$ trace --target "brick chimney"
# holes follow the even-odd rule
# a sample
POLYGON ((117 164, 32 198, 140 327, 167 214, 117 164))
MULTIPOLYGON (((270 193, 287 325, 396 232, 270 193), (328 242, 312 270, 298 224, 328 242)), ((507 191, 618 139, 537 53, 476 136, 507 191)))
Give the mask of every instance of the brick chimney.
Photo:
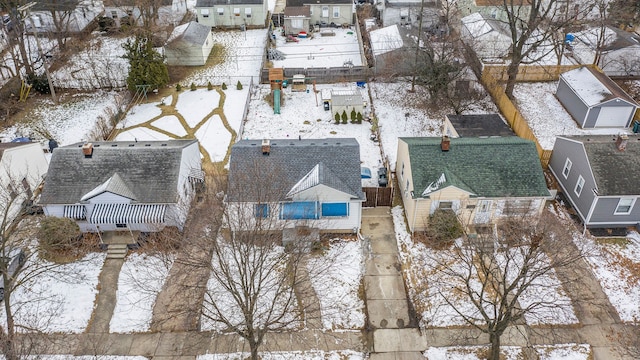
POLYGON ((262 150, 262 154, 268 156, 270 153, 270 140, 268 139, 263 139, 261 148, 262 150))
POLYGON ((441 149, 444 153, 445 152, 449 151, 450 147, 450 140, 449 136, 445 135, 443 137, 442 135, 441 145, 441 149))
POLYGON ((617 150, 620 151, 625 151, 627 145, 628 139, 628 138, 627 134, 619 134, 617 137, 615 142, 617 150))
POLYGON ((92 157, 93 149, 93 144, 91 143, 87 143, 82 146, 82 150, 85 158, 90 158, 92 157))

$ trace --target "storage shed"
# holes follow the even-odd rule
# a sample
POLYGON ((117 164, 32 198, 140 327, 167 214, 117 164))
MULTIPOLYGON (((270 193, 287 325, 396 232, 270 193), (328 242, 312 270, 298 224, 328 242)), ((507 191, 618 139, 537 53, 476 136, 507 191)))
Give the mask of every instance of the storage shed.
POLYGON ((358 89, 333 89, 331 92, 331 106, 332 114, 342 114, 344 111, 349 117, 352 111, 364 115, 364 108, 365 104, 362 95, 358 89))
POLYGON ((192 21, 192 22, 178 26, 175 28, 165 46, 165 52, 166 60, 168 65, 186 66, 201 66, 205 64, 213 47, 214 43, 210 27, 192 21))
POLYGON ((610 127, 629 127, 638 105, 632 98, 605 74, 592 67, 582 67, 561 74, 556 94, 558 99, 579 125, 583 128, 610 127))

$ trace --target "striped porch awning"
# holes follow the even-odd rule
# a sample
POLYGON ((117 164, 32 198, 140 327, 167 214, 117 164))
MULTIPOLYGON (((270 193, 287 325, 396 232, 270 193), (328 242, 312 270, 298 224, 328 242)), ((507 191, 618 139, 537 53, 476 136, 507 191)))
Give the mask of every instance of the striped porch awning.
POLYGON ((73 205, 65 205, 64 208, 64 217, 76 220, 82 220, 86 219, 86 209, 84 205, 80 204, 77 204, 73 205))
POLYGON ((90 222, 96 224, 126 224, 137 223, 160 224, 164 223, 165 218, 166 204, 95 204, 90 218, 90 222))

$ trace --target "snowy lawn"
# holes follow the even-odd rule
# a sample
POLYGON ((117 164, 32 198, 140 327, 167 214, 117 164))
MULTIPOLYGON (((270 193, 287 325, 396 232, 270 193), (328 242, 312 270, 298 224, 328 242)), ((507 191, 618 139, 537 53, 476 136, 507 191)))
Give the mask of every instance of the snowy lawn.
POLYGON ((623 321, 637 324, 640 323, 640 277, 640 234, 633 232, 629 233, 626 238, 620 238, 610 241, 604 240, 595 240, 589 236, 584 236, 578 232, 574 232, 574 241, 581 246, 588 246, 595 250, 587 258, 595 276, 599 281, 605 293, 623 321))
POLYGON ((285 60, 272 60, 273 67, 308 68, 316 68, 341 67, 350 65, 355 66, 362 66, 362 60, 358 38, 355 30, 337 28, 339 29, 331 29, 336 36, 322 36, 318 33, 313 33, 313 38, 295 38, 298 41, 286 42, 286 38, 281 35, 280 29, 273 30, 276 35, 276 49, 285 56, 285 60))
MULTIPOLYGON (((427 327, 439 327, 462 326, 468 325, 456 310, 470 317, 479 317, 479 311, 466 296, 454 292, 451 284, 457 284, 461 280, 437 271, 436 267, 446 262, 452 269, 459 268, 464 274, 470 265, 464 263, 457 257, 451 255, 450 250, 438 250, 427 248, 424 244, 413 241, 406 229, 402 207, 394 207, 392 211, 397 241, 403 263, 407 266, 405 270, 405 275, 408 279, 410 295, 416 309, 421 316, 422 326, 427 327), (445 298, 454 305, 448 303, 445 298)), ((521 296, 519 300, 521 306, 525 307, 535 302, 540 302, 544 304, 526 314, 525 319, 529 325, 552 324, 572 324, 578 322, 572 308, 571 301, 564 292, 558 279, 552 273, 547 276, 539 277, 521 296), (555 306, 544 306, 548 302, 553 302, 555 306)), ((475 278, 479 275, 474 273, 470 282, 471 286, 481 291, 481 282, 475 278)), ((500 254, 496 252, 497 262, 501 261, 500 254)))
POLYGON ((238 90, 234 87, 230 87, 226 90, 217 89, 209 90, 200 88, 194 91, 187 90, 167 96, 159 101, 140 104, 133 107, 126 116, 118 125, 119 132, 115 139, 119 141, 143 140, 161 140, 187 138, 197 138, 204 150, 203 157, 213 162, 223 161, 234 138, 241 129, 242 121, 249 91, 248 87, 238 90))
POLYGON ((199 86, 206 86, 209 81, 214 85, 220 85, 224 82, 230 87, 234 88, 239 79, 246 88, 252 77, 254 84, 259 82, 259 78, 267 35, 267 29, 257 29, 244 32, 235 30, 225 31, 213 31, 213 42, 220 45, 224 48, 220 63, 214 66, 206 67, 196 70, 181 83, 188 85, 194 83, 199 86))
POLYGON ((118 282, 116 306, 110 324, 110 331, 124 333, 148 331, 152 318, 153 307, 158 294, 162 288, 173 262, 173 257, 163 257, 138 253, 134 253, 126 258, 119 275, 118 282))
POLYGON ((346 241, 338 238, 332 240, 328 250, 322 257, 310 260, 309 269, 313 287, 320 301, 322 322, 325 329, 331 330, 340 329, 360 329, 364 327, 365 318, 363 300, 358 297, 358 293, 362 280, 364 265, 364 260, 362 252, 362 243, 358 241, 346 241), (313 273, 314 269, 325 268, 327 269, 317 274, 313 273), (318 265, 318 261, 323 262, 330 261, 328 265, 318 265))
MULTIPOLYGON (((106 253, 90 253, 80 260, 54 268, 28 280, 15 290, 12 295, 13 309, 16 323, 19 327, 23 326, 27 329, 35 329, 47 333, 57 332, 70 333, 80 333, 84 332, 94 308, 97 293, 98 277, 106 257, 106 253)), ((25 263, 25 273, 30 273, 39 267, 34 261, 43 261, 34 256, 25 263)), ((1 323, 6 323, 3 312, 1 323)), ((42 264, 47 268, 52 266, 49 264, 42 264)))
POLYGON ((553 149, 556 136, 563 135, 613 134, 618 134, 621 132, 628 132, 628 129, 614 128, 581 129, 575 121, 558 100, 555 95, 558 86, 558 82, 547 82, 525 83, 520 82, 515 85, 514 95, 516 99, 517 106, 538 140, 543 149, 549 150, 553 149))
MULTIPOLYGON (((415 93, 410 93, 411 86, 410 82, 398 82, 396 83, 370 83, 371 91, 371 98, 380 129, 381 137, 381 142, 385 156, 389 159, 392 171, 394 171, 397 154, 398 137, 441 136, 444 119, 445 115, 455 113, 450 109, 439 109, 438 113, 424 105, 429 97, 422 88, 417 85, 415 93)), ((470 114, 497 113, 498 111, 488 95, 482 102, 475 104, 465 113, 470 114)))
MULTIPOLYGON (((256 86, 252 92, 249 111, 242 135, 242 139, 290 139, 295 140, 299 137, 306 139, 341 138, 355 138, 360 146, 360 155, 362 166, 367 166, 374 172, 381 162, 380 148, 371 139, 371 123, 364 121, 360 124, 336 124, 330 111, 324 111, 320 91, 324 88, 336 88, 355 87, 355 83, 350 84, 330 85, 325 84, 316 86, 318 93, 314 94, 312 86, 308 86, 309 92, 292 92, 288 89, 284 89, 284 101, 281 107, 281 114, 274 114, 274 110, 264 99, 272 93, 268 84, 256 86)), ((364 99, 368 99, 365 89, 361 89, 364 99)), ((364 186, 377 186, 376 182, 364 186)))
POLYGON ((3 142, 17 137, 25 136, 40 139, 47 139, 50 134, 57 141, 60 146, 68 145, 88 139, 95 127, 97 118, 115 110, 117 105, 122 103, 124 94, 113 91, 109 92, 99 91, 89 94, 66 95, 67 100, 55 106, 49 98, 43 99, 24 119, 29 119, 4 130, 0 135, 3 142))
MULTIPOLYGON (((587 360, 592 358, 591 347, 585 344, 558 344, 549 346, 533 346, 536 352, 541 360, 587 360)), ((488 347, 482 346, 458 346, 456 347, 440 347, 442 348, 431 347, 426 350, 424 354, 426 359, 431 360, 477 360, 484 359, 488 351, 488 347)), ((507 346, 501 347, 501 359, 508 360, 515 360, 522 359, 524 355, 521 347, 507 346)))
MULTIPOLYGON (((362 360, 367 359, 367 356, 363 353, 345 350, 346 351, 330 351, 315 350, 311 351, 306 351, 302 352, 298 351, 284 352, 261 352, 260 355, 261 359, 266 360, 362 360)), ((251 354, 247 353, 231 353, 227 354, 209 354, 196 356, 196 360, 242 360, 247 358, 251 354)))

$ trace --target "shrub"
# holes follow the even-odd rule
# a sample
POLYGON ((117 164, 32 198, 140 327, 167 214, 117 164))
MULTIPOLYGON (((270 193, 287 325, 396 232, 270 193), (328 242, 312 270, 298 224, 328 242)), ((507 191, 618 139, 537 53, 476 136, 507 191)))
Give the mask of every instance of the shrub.
POLYGON ((242 90, 243 88, 243 87, 240 81, 238 80, 237 84, 236 86, 237 90, 242 90))
POLYGON ((444 243, 449 242, 458 238, 464 234, 463 229, 456 215, 453 211, 444 209, 437 209, 433 214, 429 216, 429 220, 428 227, 426 231, 428 237, 432 240, 438 243, 444 243))
POLYGON ((361 124, 363 119, 363 117, 362 113, 358 112, 356 116, 357 122, 359 124, 361 124))
POLYGON ((356 119, 356 113, 355 109, 352 109, 351 113, 350 114, 350 118, 353 123, 356 119))
POLYGON ((176 91, 178 91, 178 92, 182 91, 182 87, 181 84, 177 83, 179 84, 176 84, 176 91))
POLYGON ((192 91, 196 91, 197 89, 197 85, 196 87, 195 83, 192 82, 190 86, 190 90, 192 91))
POLYGON ((342 117, 341 115, 342 119, 342 123, 345 124, 347 123, 348 117, 346 111, 347 110, 343 110, 342 117))
POLYGON ((45 217, 40 224, 38 232, 38 236, 43 257, 47 258, 56 257, 56 255, 74 253, 81 244, 81 233, 79 228, 75 221, 69 218, 45 217))
POLYGON ((222 90, 227 90, 227 86, 225 82, 223 82, 221 86, 222 90))
POLYGON ((340 114, 336 112, 334 117, 336 125, 337 124, 341 123, 340 122, 340 114))
POLYGON ((213 86, 210 81, 209 81, 207 85, 207 90, 213 90, 213 86))

